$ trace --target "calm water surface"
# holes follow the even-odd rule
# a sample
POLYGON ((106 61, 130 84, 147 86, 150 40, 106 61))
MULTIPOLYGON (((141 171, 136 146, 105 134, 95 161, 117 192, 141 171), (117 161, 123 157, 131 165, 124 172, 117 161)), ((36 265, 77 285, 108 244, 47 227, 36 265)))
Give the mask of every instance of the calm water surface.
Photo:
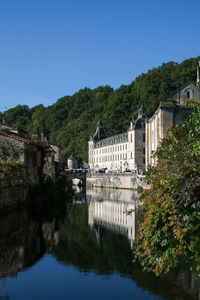
POLYGON ((151 274, 142 271, 139 265, 132 262, 132 249, 137 231, 137 225, 141 215, 138 208, 140 204, 135 200, 135 194, 131 191, 100 189, 92 189, 87 191, 87 195, 79 194, 74 198, 70 205, 59 205, 53 212, 46 207, 30 207, 20 211, 14 211, 0 218, 0 300, 4 299, 49 299, 74 299, 127 299, 199 299, 200 282, 196 274, 187 274, 182 271, 178 271, 165 278, 156 278, 151 274), (132 213, 128 214, 131 209, 132 213))

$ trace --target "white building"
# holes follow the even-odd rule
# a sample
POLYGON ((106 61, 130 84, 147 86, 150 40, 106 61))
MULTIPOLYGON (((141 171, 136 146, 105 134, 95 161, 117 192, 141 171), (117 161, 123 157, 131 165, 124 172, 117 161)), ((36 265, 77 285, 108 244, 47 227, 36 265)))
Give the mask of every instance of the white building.
POLYGON ((89 147, 88 155, 89 167, 91 171, 98 169, 106 168, 112 171, 122 172, 127 169, 134 171, 138 169, 144 169, 145 165, 145 116, 144 109, 145 108, 141 107, 138 112, 138 118, 135 120, 133 119, 127 132, 119 134, 114 136, 106 137, 100 120, 97 124, 97 128, 95 134, 91 138, 89 142, 89 147))

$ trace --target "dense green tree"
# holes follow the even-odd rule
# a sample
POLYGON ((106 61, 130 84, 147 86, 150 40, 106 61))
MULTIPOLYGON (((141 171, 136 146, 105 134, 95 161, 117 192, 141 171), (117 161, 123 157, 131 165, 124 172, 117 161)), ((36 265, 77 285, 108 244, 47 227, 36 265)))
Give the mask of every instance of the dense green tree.
POLYGON ((196 68, 199 57, 186 60, 179 64, 172 62, 168 62, 157 68, 150 70, 145 74, 141 74, 130 85, 123 85, 114 91, 110 86, 100 86, 94 89, 85 88, 80 90, 72 96, 65 96, 57 100, 55 104, 45 108, 42 104, 30 109, 28 106, 20 105, 6 111, 5 114, 8 125, 22 127, 30 133, 28 134, 44 132, 51 141, 62 145, 65 158, 73 152, 78 157, 87 161, 87 142, 89 138, 95 131, 96 123, 100 118, 103 122, 105 131, 107 135, 112 135, 126 131, 128 128, 132 115, 137 115, 138 108, 143 104, 148 114, 154 111, 157 107, 160 100, 180 86, 188 82, 195 83, 196 77, 196 68))
POLYGON ((46 109, 43 105, 39 105, 35 107, 33 112, 32 115, 32 126, 30 130, 31 134, 32 132, 33 134, 38 133, 38 134, 42 132, 44 133, 48 133, 47 129, 45 125, 46 115, 46 109))
POLYGON ((31 120, 31 111, 27 105, 17 105, 17 106, 11 109, 9 109, 4 113, 6 121, 6 122, 8 125, 17 126, 17 125, 28 126, 31 120))
POLYGON ((200 230, 200 110, 198 107, 196 113, 191 115, 185 122, 176 126, 168 131, 168 136, 159 146, 154 156, 157 161, 157 166, 150 168, 147 177, 148 182, 152 187, 140 196, 144 201, 144 217, 143 221, 140 225, 139 233, 137 237, 135 255, 141 257, 142 264, 146 270, 152 271, 158 275, 180 265, 187 265, 200 271, 200 238, 199 234, 200 230))

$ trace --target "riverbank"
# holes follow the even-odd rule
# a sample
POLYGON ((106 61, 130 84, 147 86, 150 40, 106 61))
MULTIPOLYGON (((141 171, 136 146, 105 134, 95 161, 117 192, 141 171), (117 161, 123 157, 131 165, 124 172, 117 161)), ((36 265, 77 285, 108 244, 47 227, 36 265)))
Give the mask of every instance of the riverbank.
POLYGON ((86 185, 91 188, 91 187, 95 187, 120 189, 124 189, 137 190, 138 188, 147 189, 150 187, 145 183, 145 175, 134 174, 128 175, 130 174, 108 174, 102 173, 104 174, 87 174, 86 181, 86 185))
MULTIPOLYGON (((68 195, 70 195, 73 193, 72 188, 72 182, 68 182, 65 177, 61 178, 55 183, 50 178, 44 182, 35 184, 31 184, 29 180, 23 176, 5 176, 0 179, 0 209, 11 209, 19 205, 23 205, 26 201, 31 199, 37 195, 44 194, 50 194, 52 199, 53 197, 58 203, 58 194, 61 193, 64 198, 68 195)), ((45 200, 49 198, 46 195, 45 200)), ((44 198, 40 201, 44 202, 44 198)))

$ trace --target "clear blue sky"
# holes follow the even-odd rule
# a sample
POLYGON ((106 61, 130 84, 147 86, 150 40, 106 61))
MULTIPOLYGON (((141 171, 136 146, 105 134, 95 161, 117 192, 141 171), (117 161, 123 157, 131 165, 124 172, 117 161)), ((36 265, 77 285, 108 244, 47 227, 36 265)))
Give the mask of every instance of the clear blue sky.
POLYGON ((13 107, 19 104, 26 104, 32 107, 41 103, 46 106, 51 104, 64 95, 71 95, 80 89, 85 87, 94 88, 100 85, 110 85, 116 89, 122 84, 128 84, 134 80, 136 76, 160 65, 164 62, 173 61, 180 62, 184 59, 200 55, 200 0, 194 0, 66 0, 0 0, 0 107, 13 107))

